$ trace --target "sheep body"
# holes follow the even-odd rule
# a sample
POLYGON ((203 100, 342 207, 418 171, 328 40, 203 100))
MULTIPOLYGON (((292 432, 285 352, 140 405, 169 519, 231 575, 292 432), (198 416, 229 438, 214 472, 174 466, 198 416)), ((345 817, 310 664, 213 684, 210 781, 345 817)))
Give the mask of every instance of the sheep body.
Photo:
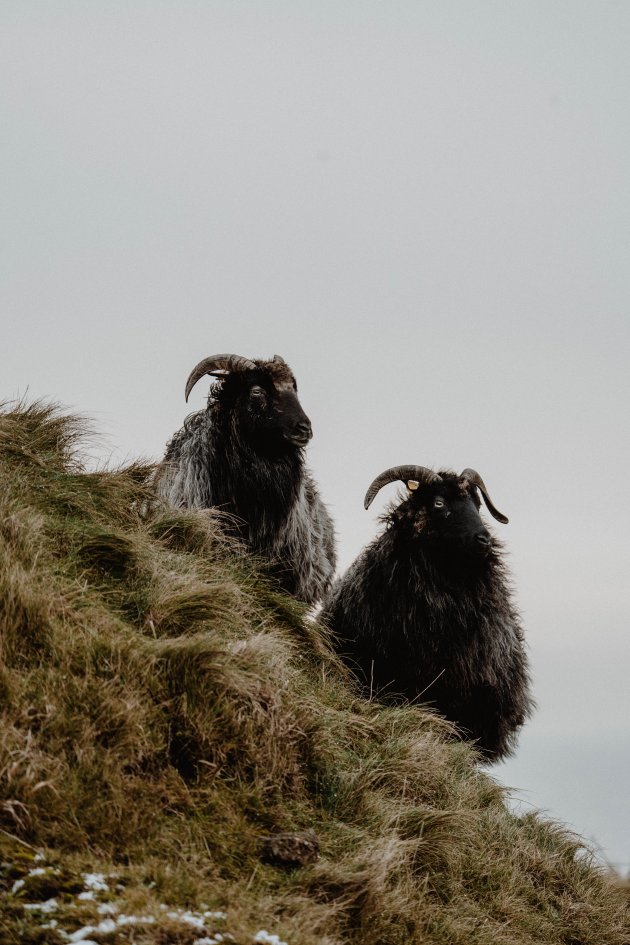
POLYGON ((469 482, 443 471, 438 482, 426 483, 383 517, 387 527, 363 552, 332 589, 324 603, 321 619, 333 629, 336 648, 358 675, 365 694, 385 698, 399 697, 428 704, 455 724, 492 761, 511 753, 517 732, 531 712, 528 669, 522 627, 512 601, 499 541, 486 530, 477 511, 479 500, 469 482), (430 503, 439 494, 455 514, 458 502, 473 529, 477 528, 477 550, 474 539, 460 542, 461 535, 445 541, 430 503))
POLYGON ((200 509, 214 507, 225 513, 226 525, 253 553, 269 562, 269 569, 285 590, 309 605, 319 601, 332 582, 336 561, 334 526, 310 473, 306 467, 303 448, 310 435, 310 423, 298 404, 293 377, 284 361, 277 357, 269 362, 252 362, 253 367, 229 373, 211 388, 207 409, 192 414, 170 441, 156 478, 157 491, 174 506, 200 509), (266 395, 261 407, 261 391, 266 395), (283 404, 278 410, 278 396, 283 404))

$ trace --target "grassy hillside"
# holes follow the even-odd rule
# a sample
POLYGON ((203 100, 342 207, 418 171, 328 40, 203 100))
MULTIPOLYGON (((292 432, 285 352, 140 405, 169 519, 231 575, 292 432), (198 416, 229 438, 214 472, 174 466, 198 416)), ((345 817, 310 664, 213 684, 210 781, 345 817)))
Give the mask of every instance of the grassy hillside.
POLYGON ((448 726, 419 707, 385 708, 358 699, 329 651, 323 634, 293 601, 276 592, 226 540, 212 514, 177 513, 151 504, 147 466, 86 473, 74 455, 82 437, 81 424, 39 404, 3 410, 0 419, 0 943, 240 943, 431 945, 556 943, 564 945, 619 945, 630 940, 622 893, 592 861, 577 839, 533 814, 519 818, 506 809, 501 790, 478 765, 470 747, 455 740, 448 726))

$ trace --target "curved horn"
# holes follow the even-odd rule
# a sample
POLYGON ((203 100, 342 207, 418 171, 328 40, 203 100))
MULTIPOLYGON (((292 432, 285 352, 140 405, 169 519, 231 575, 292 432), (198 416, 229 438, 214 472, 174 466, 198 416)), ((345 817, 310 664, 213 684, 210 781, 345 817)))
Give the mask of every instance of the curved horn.
POLYGON ((483 497, 486 506, 491 515, 498 521, 504 524, 508 523, 509 519, 497 510, 491 500, 485 485, 478 472, 470 468, 466 468, 461 474, 459 480, 467 480, 479 489, 483 497))
POLYGON ((364 508, 368 509, 377 493, 387 484, 396 481, 404 481, 410 489, 416 489, 421 482, 430 482, 441 479, 438 475, 426 467, 411 465, 403 465, 401 466, 393 467, 380 474, 372 483, 367 491, 364 501, 364 508))
POLYGON ((189 376, 186 384, 185 393, 185 400, 187 401, 191 391, 194 386, 200 378, 207 374, 213 375, 217 372, 223 372, 228 373, 234 371, 254 369, 256 366, 255 362, 247 358, 232 354, 218 354, 206 358, 197 364, 189 376))

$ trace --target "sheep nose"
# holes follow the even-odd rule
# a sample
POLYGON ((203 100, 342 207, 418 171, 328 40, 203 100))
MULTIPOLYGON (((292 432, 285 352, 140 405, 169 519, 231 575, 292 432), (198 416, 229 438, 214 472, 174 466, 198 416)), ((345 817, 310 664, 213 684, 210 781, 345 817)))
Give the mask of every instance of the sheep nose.
POLYGON ((484 530, 475 534, 474 539, 477 545, 481 548, 485 550, 489 549, 491 542, 491 538, 488 532, 484 530))
POLYGON ((297 422, 288 430, 284 434, 285 438, 294 444, 300 447, 304 447, 312 437, 312 430, 310 422, 308 419, 304 419, 297 422))
POLYGON ((296 425, 295 430, 297 435, 306 439, 310 439, 312 436, 312 427, 310 421, 306 420, 305 421, 301 421, 296 425))

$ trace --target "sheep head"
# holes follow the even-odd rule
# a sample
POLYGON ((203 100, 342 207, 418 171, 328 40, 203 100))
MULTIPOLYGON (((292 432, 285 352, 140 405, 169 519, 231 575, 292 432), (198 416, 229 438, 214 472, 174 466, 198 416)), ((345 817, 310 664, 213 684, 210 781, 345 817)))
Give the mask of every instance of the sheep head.
POLYGON ((475 470, 467 468, 459 476, 452 472, 442 471, 438 474, 425 467, 406 465, 388 469, 373 481, 366 494, 364 504, 367 509, 380 489, 392 481, 402 481, 407 485, 408 495, 391 514, 390 520, 399 524, 413 536, 422 538, 444 547, 484 555, 492 549, 492 539, 479 514, 480 505, 479 490, 488 510, 497 521, 507 523, 508 519, 496 509, 480 476, 475 470))
POLYGON ((196 382, 206 375, 217 378, 220 383, 213 390, 214 399, 222 405, 234 427, 238 428, 238 434, 262 452, 279 448, 303 448, 312 437, 311 422, 301 407, 297 394, 297 386, 293 373, 285 361, 278 354, 269 360, 253 360, 233 354, 220 354, 203 359, 191 372, 186 385, 186 401, 196 382))

